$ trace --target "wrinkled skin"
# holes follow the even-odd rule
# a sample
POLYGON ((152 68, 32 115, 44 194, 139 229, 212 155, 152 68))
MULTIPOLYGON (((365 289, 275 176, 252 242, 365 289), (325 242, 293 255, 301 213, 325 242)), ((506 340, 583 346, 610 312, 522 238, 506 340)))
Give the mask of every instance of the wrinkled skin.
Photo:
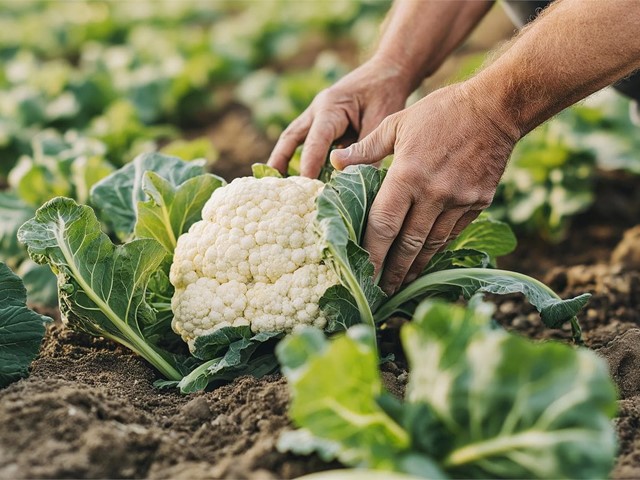
POLYGON ((388 117, 367 137, 346 149, 333 151, 331 157, 332 163, 340 170, 351 164, 374 163, 395 152, 394 161, 382 187, 372 206, 364 241, 364 248, 370 252, 372 261, 378 272, 385 265, 380 285, 389 293, 394 291, 403 283, 414 279, 436 252, 452 240, 491 203, 500 179, 516 141, 502 126, 501 120, 496 117, 497 111, 480 104, 466 86, 453 85, 435 92, 406 109, 388 117))
MULTIPOLYGON (((363 246, 369 252, 377 273, 385 266, 379 285, 388 293, 393 293, 404 283, 414 279, 435 253, 456 237, 483 209, 489 206, 516 140, 494 109, 482 102, 478 102, 467 85, 460 84, 442 88, 402 111, 385 117, 383 113, 395 110, 400 102, 393 89, 365 83, 350 102, 345 89, 353 85, 349 76, 318 97, 314 102, 283 134, 271 157, 270 164, 283 171, 289 156, 306 137, 302 160, 303 175, 317 176, 333 138, 340 138, 347 126, 370 128, 376 121, 380 124, 357 143, 331 153, 331 161, 338 170, 354 164, 376 164, 388 155, 394 153, 394 161, 370 212, 363 246), (360 124, 351 123, 351 118, 363 118, 360 124)), ((361 75, 358 68, 353 74, 361 75)))

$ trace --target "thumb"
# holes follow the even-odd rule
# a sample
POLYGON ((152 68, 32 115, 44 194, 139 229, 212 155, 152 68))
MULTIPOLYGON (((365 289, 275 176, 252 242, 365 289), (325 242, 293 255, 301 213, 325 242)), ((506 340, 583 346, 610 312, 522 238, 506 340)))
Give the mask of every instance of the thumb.
POLYGON ((359 142, 353 144, 345 149, 336 149, 331 151, 330 158, 331 163, 336 169, 341 170, 351 165, 364 164, 374 164, 380 161, 393 152, 396 136, 395 122, 388 116, 377 128, 359 142))

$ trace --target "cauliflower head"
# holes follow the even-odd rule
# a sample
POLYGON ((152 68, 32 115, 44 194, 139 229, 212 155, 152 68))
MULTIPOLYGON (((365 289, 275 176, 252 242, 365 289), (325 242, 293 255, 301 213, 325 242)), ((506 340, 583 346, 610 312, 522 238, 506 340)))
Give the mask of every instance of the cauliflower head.
POLYGON ((330 286, 340 283, 337 274, 323 261, 320 237, 313 226, 316 213, 315 200, 325 184, 319 181, 300 177, 279 178, 269 177, 262 178, 244 177, 216 190, 203 208, 201 221, 197 222, 178 240, 170 273, 170 281, 176 289, 171 303, 174 316, 172 327, 192 348, 195 339, 225 326, 249 325, 254 333, 265 332, 291 332, 296 326, 309 325, 325 328, 326 319, 318 307, 319 299, 330 286))

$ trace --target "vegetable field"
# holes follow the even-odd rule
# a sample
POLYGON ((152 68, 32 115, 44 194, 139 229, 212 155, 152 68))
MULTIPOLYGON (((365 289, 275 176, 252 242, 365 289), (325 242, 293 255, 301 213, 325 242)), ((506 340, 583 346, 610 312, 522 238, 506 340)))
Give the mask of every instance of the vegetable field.
MULTIPOLYGON (((382 291, 363 243, 367 215, 390 167, 355 166, 338 173, 327 164, 317 180, 298 177, 295 158, 286 177, 264 164, 280 133, 318 93, 359 63, 370 51, 389 3, 375 0, 228 2, 162 0, 153 2, 15 2, 0 11, 0 283, 0 478, 444 478, 640 478, 640 128, 629 119, 629 102, 608 89, 565 111, 519 142, 491 207, 434 257, 417 278, 390 295, 382 291)), ((493 9, 480 29, 438 74, 424 83, 412 98, 472 74, 491 47, 513 31, 500 9, 493 9)))

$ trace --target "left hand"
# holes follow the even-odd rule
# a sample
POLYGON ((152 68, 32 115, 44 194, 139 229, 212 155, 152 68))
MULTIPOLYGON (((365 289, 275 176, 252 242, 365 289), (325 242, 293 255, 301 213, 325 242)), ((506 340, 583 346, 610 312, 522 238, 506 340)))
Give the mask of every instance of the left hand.
POLYGON ((513 123, 483 95, 474 94, 467 84, 456 84, 438 90, 406 109, 389 116, 370 134, 348 148, 331 151, 331 161, 338 170, 354 164, 375 164, 393 152, 394 160, 370 211, 363 246, 369 252, 377 274, 384 264, 380 285, 386 293, 392 294, 404 283, 415 279, 435 253, 452 240, 491 203, 500 178, 519 135, 513 123))

